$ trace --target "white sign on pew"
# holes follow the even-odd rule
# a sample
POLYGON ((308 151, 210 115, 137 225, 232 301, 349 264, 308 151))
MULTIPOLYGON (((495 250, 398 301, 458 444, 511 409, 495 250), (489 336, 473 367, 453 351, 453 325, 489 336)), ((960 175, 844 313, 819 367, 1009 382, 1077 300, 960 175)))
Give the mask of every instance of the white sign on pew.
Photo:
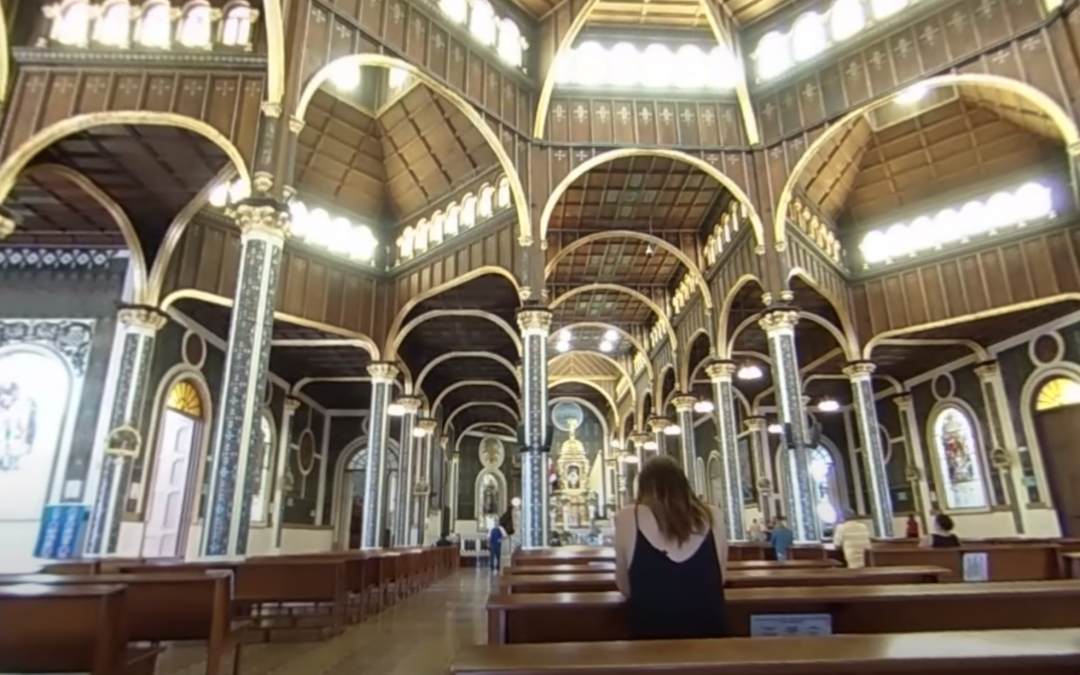
POLYGON ((988 554, 984 552, 975 552, 973 553, 964 553, 962 557, 963 579, 964 582, 989 582, 989 573, 988 554))
POLYGON ((786 637, 809 636, 827 636, 832 634, 832 623, 830 614, 762 614, 751 616, 750 629, 751 637, 786 637))

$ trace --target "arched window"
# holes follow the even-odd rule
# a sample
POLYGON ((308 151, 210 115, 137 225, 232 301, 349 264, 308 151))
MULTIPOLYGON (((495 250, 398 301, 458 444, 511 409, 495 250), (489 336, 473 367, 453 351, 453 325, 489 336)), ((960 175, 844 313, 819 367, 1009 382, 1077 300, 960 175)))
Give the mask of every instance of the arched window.
POLYGON ((259 463, 259 467, 250 505, 249 517, 252 522, 264 523, 268 519, 271 496, 272 470, 274 455, 274 438, 273 425, 271 416, 267 413, 262 415, 258 438, 256 440, 256 448, 255 457, 259 463))
POLYGON ((462 229, 468 229, 474 226, 476 222, 477 201, 475 196, 471 194, 467 194, 464 198, 462 204, 461 225, 462 229))
POLYGON ((728 48, 721 46, 716 46, 709 52, 707 67, 709 75, 708 82, 710 86, 721 89, 731 89, 736 86, 737 74, 741 70, 732 53, 728 48))
POLYGON ((415 234, 412 227, 406 227, 398 241, 399 253, 399 260, 408 260, 412 258, 414 254, 414 244, 415 234))
POLYGON ((1041 412, 1067 406, 1080 404, 1080 382, 1064 377, 1057 377, 1045 383, 1040 389, 1036 399, 1035 410, 1041 412))
POLYGON ((680 88, 689 89, 703 88, 709 80, 709 74, 707 58, 704 52, 695 45, 684 45, 677 50, 675 57, 676 68, 673 74, 674 83, 680 88))
POLYGON ((170 7, 167 3, 154 1, 144 6, 138 25, 138 42, 145 47, 164 48, 169 47, 171 40, 171 12, 170 7))
POLYGON ((641 55, 635 46, 627 42, 619 42, 611 49, 608 73, 608 82, 615 86, 631 86, 637 83, 640 77, 641 55))
POLYGON ((188 380, 180 380, 169 390, 166 401, 166 407, 170 409, 200 420, 202 419, 202 401, 195 387, 188 380))
POLYGON ((875 19, 882 19, 897 13, 907 6, 909 0, 871 0, 871 10, 875 19))
POLYGON ((444 226, 445 218, 443 212, 437 212, 433 215, 428 237, 430 246, 434 246, 437 245, 443 241, 444 235, 444 226))
POLYGON ((814 11, 805 14, 796 21, 791 32, 791 39, 792 53, 796 61, 801 61, 809 59, 824 51, 828 43, 823 17, 814 11))
POLYGON ((461 208, 456 203, 448 209, 444 229, 444 237, 449 238, 458 234, 460 229, 461 208))
POLYGON ((189 5, 184 12, 178 33, 178 41, 183 45, 189 47, 209 47, 211 43, 211 25, 212 17, 209 5, 198 2, 189 5))
POLYGON ((91 8, 87 0, 73 0, 67 4, 63 5, 53 25, 52 38, 61 44, 71 46, 85 46, 88 42, 91 18, 91 8))
POLYGON ((104 46, 125 47, 129 44, 131 17, 131 6, 127 0, 113 0, 104 5, 96 21, 94 33, 94 41, 104 46))
POLYGON ((468 17, 468 5, 467 0, 439 0, 438 6, 443 13, 454 22, 460 24, 464 24, 468 17))
POLYGON ((470 33, 481 43, 487 45, 495 45, 497 31, 495 14, 491 5, 485 0, 477 0, 473 3, 469 26, 470 33))
POLYGON ((758 75, 760 79, 770 79, 787 70, 792 64, 791 46, 788 37, 774 30, 762 37, 754 56, 758 75))
POLYGON ((500 57, 509 65, 516 67, 522 66, 522 43, 520 30, 516 24, 509 18, 504 18, 499 23, 498 45, 497 50, 500 57))
POLYGON ((575 54, 575 60, 573 80, 577 85, 603 85, 608 81, 609 61, 609 55, 602 45, 594 41, 587 41, 574 50, 575 54))
POLYGON ((251 9, 246 5, 240 4, 226 10, 222 28, 222 35, 221 42, 228 46, 247 46, 251 41, 251 28, 252 16, 251 9))
POLYGON ((481 188, 477 216, 481 219, 489 218, 493 213, 494 189, 490 185, 486 185, 481 188))
MULTIPOLYGON (((808 450, 809 471, 813 490, 812 499, 815 505, 817 515, 821 523, 826 526, 831 526, 836 524, 839 518, 841 503, 839 499, 840 489, 836 465, 832 453, 826 448, 820 445, 808 450)), ((795 453, 787 450, 788 460, 787 471, 795 472, 795 453)))
POLYGON ((496 205, 498 209, 503 209, 508 208, 511 204, 511 195, 510 186, 508 178, 505 176, 499 179, 496 198, 496 205))
POLYGON ((640 82, 647 87, 662 87, 667 85, 671 80, 673 70, 675 66, 675 56, 665 45, 653 44, 646 48, 641 61, 641 67, 640 82))
POLYGON ((932 442, 936 455, 936 464, 938 471, 940 496, 946 509, 962 509, 983 508, 988 506, 987 495, 980 449, 973 421, 966 411, 955 405, 949 405, 942 408, 933 419, 931 427, 932 442))
POLYGON ((418 254, 425 252, 428 248, 429 224, 427 220, 423 219, 417 224, 414 242, 414 251, 418 254))
POLYGON ((829 21, 831 34, 834 40, 840 41, 850 37, 862 30, 866 23, 866 16, 862 0, 837 0, 832 7, 829 21))

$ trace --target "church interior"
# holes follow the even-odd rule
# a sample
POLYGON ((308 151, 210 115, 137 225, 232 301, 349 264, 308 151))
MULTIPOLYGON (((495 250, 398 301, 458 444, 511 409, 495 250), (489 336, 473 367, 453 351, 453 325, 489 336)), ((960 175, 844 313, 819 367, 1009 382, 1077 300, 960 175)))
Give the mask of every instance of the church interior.
POLYGON ((1080 539, 1080 1, 1060 0, 0 0, 0 672, 280 675, 756 674, 1080 672, 1080 539), (686 649, 627 639, 625 598, 617 592, 614 515, 637 502, 638 476, 652 457, 673 456, 697 496, 724 514, 729 639, 695 641, 686 649), (864 522, 874 538, 863 569, 846 566, 833 535, 845 521, 864 522), (796 543, 780 560, 761 533, 785 518, 796 543), (959 548, 924 548, 942 514, 952 521, 959 548))

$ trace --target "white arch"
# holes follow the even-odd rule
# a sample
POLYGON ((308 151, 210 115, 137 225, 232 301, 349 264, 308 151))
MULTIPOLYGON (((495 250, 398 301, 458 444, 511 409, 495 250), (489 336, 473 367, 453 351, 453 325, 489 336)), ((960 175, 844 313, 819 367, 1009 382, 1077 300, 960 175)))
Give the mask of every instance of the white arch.
POLYGON ((480 318, 492 322, 506 333, 514 344, 518 354, 522 354, 522 346, 520 338, 510 324, 494 313, 482 310, 472 309, 442 309, 426 312, 416 317, 403 326, 394 338, 388 351, 388 358, 395 357, 402 343, 409 333, 425 321, 445 317, 469 317, 480 318))
MULTIPOLYGON (((481 351, 452 351, 437 357, 424 366, 417 378, 413 386, 413 391, 420 391, 422 388, 422 384, 427 375, 438 365, 448 360, 460 358, 470 358, 489 359, 501 364, 511 373, 516 381, 520 382, 517 368, 508 360, 500 355, 481 351)), ((433 405, 432 408, 437 407, 433 405)))
MULTIPOLYGON (((342 533, 347 537, 352 517, 351 507, 344 513, 345 474, 353 455, 366 451, 368 446, 368 438, 366 433, 351 440, 339 454, 335 464, 332 495, 331 523, 333 530, 333 539, 335 543, 341 543, 342 533)), ((392 456, 399 467, 399 445, 396 439, 390 437, 386 438, 388 454, 392 456)))
POLYGON ((508 406, 499 402, 483 401, 470 401, 457 408, 452 411, 444 423, 444 426, 452 426, 452 421, 458 414, 467 409, 473 407, 493 407, 501 409, 509 413, 516 422, 520 422, 520 418, 519 414, 508 406))
POLYGON ((639 291, 619 284, 609 283, 591 283, 576 287, 565 292, 559 296, 548 307, 553 310, 566 301, 579 294, 594 291, 608 291, 622 293, 629 295, 648 307, 657 318, 658 322, 662 324, 668 336, 673 355, 676 353, 678 342, 674 328, 666 314, 656 303, 639 291))
MULTIPOLYGON (((836 492, 835 496, 839 512, 851 508, 848 490, 850 486, 842 456, 836 444, 830 439, 823 435, 821 435, 819 446, 829 453, 835 474, 836 492)), ((786 512, 785 476, 788 469, 788 455, 791 451, 787 448, 779 447, 775 453, 773 470, 776 477, 774 493, 781 498, 786 512)), ((769 433, 769 444, 774 445, 772 440, 779 437, 769 433)), ((814 448, 805 448, 809 452, 814 448)))
POLYGON ((499 498, 498 518, 505 514, 509 506, 508 485, 505 476, 500 469, 490 468, 483 468, 477 475, 474 485, 474 518, 479 525, 483 516, 481 499, 482 495, 481 490, 483 478, 488 475, 493 476, 498 484, 499 498))
MULTIPOLYGON (((613 414, 617 414, 617 409, 613 400, 603 388, 593 381, 582 378, 578 378, 566 376, 562 377, 549 378, 548 386, 550 390, 564 384, 579 384, 590 388, 599 393, 612 408, 613 414)), ((577 401, 577 397, 573 397, 568 395, 564 395, 559 398, 573 398, 577 401)))
POLYGON ((452 384, 442 391, 436 398, 431 408, 438 408, 445 396, 459 388, 468 387, 479 387, 481 386, 497 388, 509 395, 517 405, 519 410, 521 409, 521 402, 517 394, 511 389, 502 383, 492 380, 464 380, 452 384))
POLYGON ((473 429, 483 427, 498 427, 507 431, 512 436, 516 436, 517 430, 501 422, 476 422, 465 428, 455 439, 454 450, 455 454, 460 455, 460 443, 473 429))
POLYGON ((1053 378, 1066 378, 1080 384, 1080 365, 1071 362, 1059 361, 1038 366, 1028 377, 1023 386, 1020 394, 1021 422, 1039 489, 1040 501, 1054 508, 1054 501, 1047 474, 1044 456, 1045 449, 1041 447, 1034 418, 1034 407, 1036 399, 1043 386, 1053 378))
POLYGON ((955 396, 939 399, 930 411, 925 422, 925 440, 931 472, 935 479, 939 500, 936 507, 944 513, 989 511, 995 504, 991 466, 991 450, 983 434, 982 420, 977 414, 973 406, 966 401, 955 396), (976 454, 979 464, 979 471, 983 484, 984 506, 965 509, 955 509, 947 506, 948 502, 943 493, 947 487, 940 469, 938 444, 934 434, 934 427, 938 417, 946 410, 951 408, 958 410, 967 417, 978 446, 976 454))
POLYGON ((552 330, 553 333, 558 333, 562 331, 572 331, 572 329, 579 327, 591 327, 617 331, 621 338, 625 339, 645 357, 645 368, 648 374, 650 380, 654 378, 654 373, 649 353, 643 343, 626 330, 613 324, 599 321, 577 321, 561 327, 556 330, 552 330))

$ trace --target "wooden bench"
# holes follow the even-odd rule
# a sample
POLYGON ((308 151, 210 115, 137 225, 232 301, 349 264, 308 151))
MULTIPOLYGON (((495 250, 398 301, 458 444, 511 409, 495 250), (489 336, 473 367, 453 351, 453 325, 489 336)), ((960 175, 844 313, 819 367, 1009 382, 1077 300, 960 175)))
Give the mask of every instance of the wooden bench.
MULTIPOLYGON (((726 583, 727 588, 747 588, 793 586, 820 586, 936 583, 951 574, 948 569, 925 566, 915 567, 859 568, 756 569, 731 571, 727 576, 726 583)), ((580 573, 558 574, 511 574, 502 576, 499 581, 501 592, 514 593, 603 592, 616 590, 615 575, 611 572, 592 572, 584 571, 580 573)))
POLYGON ((869 675, 911 674, 928 675, 1015 675, 1074 675, 1080 671, 1080 629, 1055 630, 1013 630, 895 635, 848 635, 829 638, 794 638, 702 640, 648 642, 617 642, 463 647, 455 656, 449 670, 454 675, 653 675, 660 673, 679 675, 835 675, 842 673, 869 675))
POLYGON ((866 563, 875 567, 888 566, 933 565, 950 569, 953 573, 949 580, 962 581, 964 573, 964 556, 971 554, 986 554, 989 581, 1051 580, 1064 578, 1065 574, 1062 568, 1061 547, 1058 543, 1043 542, 1007 544, 977 544, 966 542, 959 548, 925 548, 906 546, 876 546, 867 553, 866 563))
POLYGON ((153 675, 161 648, 130 647, 125 616, 125 588, 116 585, 38 586, 25 585, 0 587, 0 673, 89 673, 93 675, 153 675))
MULTIPOLYGON (((947 631, 980 629, 1049 628, 1080 627, 1080 582, 1058 581, 1054 582, 1004 582, 997 584, 944 584, 733 589, 726 592, 729 625, 734 635, 749 636, 754 615, 829 614, 834 633, 899 633, 932 630, 947 631)), ((600 593, 502 594, 488 598, 488 644, 618 640, 627 638, 625 600, 618 592, 600 593)))
POLYGON ((1080 579, 1080 553, 1063 553, 1062 556, 1065 575, 1068 579, 1080 579))
MULTIPOLYGON (((615 562, 590 562, 583 565, 577 564, 531 565, 509 566, 503 570, 503 576, 512 575, 556 574, 600 572, 615 573, 615 562)), ((729 561, 727 566, 730 571, 753 570, 808 569, 826 569, 842 567, 838 560, 826 559, 820 560, 787 560, 783 561, 767 560, 741 560, 729 561)))
POLYGON ((207 645, 206 675, 216 675, 220 672, 222 657, 231 650, 233 654, 232 674, 240 673, 240 636, 251 622, 232 619, 231 573, 224 571, 150 574, 46 575, 0 576, 0 588, 23 584, 51 586, 122 585, 126 588, 124 611, 129 640, 156 643, 187 641, 205 641, 207 645))

